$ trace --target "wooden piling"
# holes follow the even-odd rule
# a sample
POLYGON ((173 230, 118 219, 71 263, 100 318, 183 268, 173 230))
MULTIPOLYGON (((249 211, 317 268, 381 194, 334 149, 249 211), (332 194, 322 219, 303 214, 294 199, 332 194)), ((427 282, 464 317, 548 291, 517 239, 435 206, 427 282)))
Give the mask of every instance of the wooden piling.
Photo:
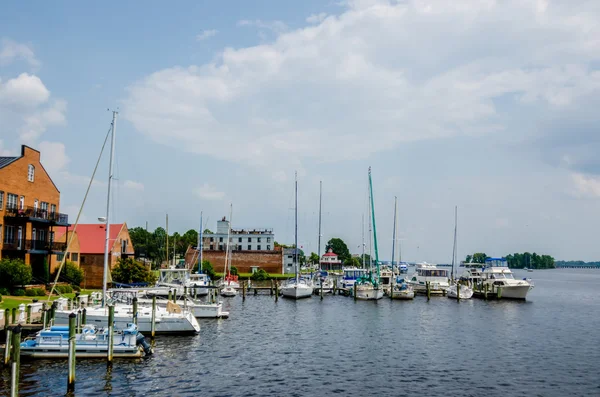
POLYGON ((461 301, 460 300, 460 284, 457 283, 456 285, 457 291, 457 302, 461 301))
POLYGON ((133 299, 133 322, 136 326, 138 323, 138 299, 139 298, 135 297, 133 299))
POLYGON ((273 280, 271 278, 270 283, 270 295, 272 296, 274 292, 273 290, 274 290, 273 284, 273 280))
POLYGON ((113 352, 114 330, 114 307, 115 306, 111 305, 107 308, 109 309, 108 320, 108 345, 107 364, 112 366, 113 356, 113 352))
MULTIPOLYGON (((11 356, 12 331, 13 327, 6 327, 5 331, 6 337, 6 341, 4 353, 4 360, 3 362, 5 366, 8 366, 11 356)), ((8 324, 8 320, 6 323, 8 324)))
POLYGON ((168 301, 171 301, 172 297, 171 293, 171 289, 169 289, 168 294, 168 301))
POLYGON ((484 289, 484 297, 486 301, 488 297, 488 290, 489 284, 485 284, 484 289))
POLYGON ((323 281, 321 281, 320 286, 320 300, 323 300, 323 281))
POLYGON ((81 310, 77 310, 76 314, 75 315, 75 332, 77 333, 81 333, 81 310))
POLYGON ((333 284, 333 289, 332 294, 334 295, 336 294, 337 286, 337 281, 335 278, 333 284))
POLYGON ((15 324, 16 322, 16 311, 17 309, 13 307, 12 309, 11 324, 15 324))
POLYGON ((27 305, 26 312, 26 322, 27 324, 31 324, 31 305, 27 305))
POLYGON ((256 287, 254 289, 254 295, 257 295, 258 293, 258 291, 256 287))
POLYGON ((176 302, 177 300, 177 290, 175 287, 173 290, 173 303, 178 303, 176 302))
POLYGON ((277 281, 274 282, 275 288, 275 300, 277 303, 279 296, 279 286, 277 281))
POLYGON ((21 333, 22 329, 20 325, 18 325, 12 328, 12 354, 11 377, 11 397, 17 397, 19 394, 19 383, 20 361, 20 353, 21 333))
POLYGON ((429 281, 426 281, 426 289, 427 299, 429 302, 431 294, 430 283, 429 281))
POLYGON ((242 298, 244 302, 246 298, 246 287, 247 281, 242 281, 242 298))
POLYGON ((83 327, 87 322, 87 312, 85 307, 82 311, 81 323, 83 327))
POLYGON ((48 326, 50 326, 54 324, 55 316, 55 314, 57 306, 56 302, 53 302, 50 308, 50 317, 48 321, 48 326))
POLYGON ((353 291, 354 299, 356 302, 357 298, 357 283, 355 282, 353 286, 353 291))
POLYGON ((194 292, 193 297, 194 295, 194 300, 198 299, 197 298, 197 286, 194 286, 194 292))
POLYGON ((10 319, 10 309, 6 308, 4 314, 4 327, 5 331, 7 331, 10 324, 9 317, 10 319))
POLYGON ((502 287, 499 286, 497 289, 497 299, 501 299, 502 295, 502 287))
POLYGON ((47 310, 47 304, 44 302, 43 301, 42 308, 42 322, 43 328, 46 328, 47 326, 48 315, 47 310))
POLYGON ((151 323, 151 337, 154 338, 155 336, 156 327, 155 323, 156 319, 156 296, 153 296, 152 299, 152 304, 151 323))
POLYGON ((184 286, 184 292, 183 297, 184 295, 184 301, 187 296, 187 286, 184 286))
POLYGON ((76 331, 78 327, 76 323, 77 319, 75 313, 71 313, 69 316, 69 325, 68 366, 68 376, 67 391, 70 392, 74 391, 75 385, 75 377, 76 355, 76 331))

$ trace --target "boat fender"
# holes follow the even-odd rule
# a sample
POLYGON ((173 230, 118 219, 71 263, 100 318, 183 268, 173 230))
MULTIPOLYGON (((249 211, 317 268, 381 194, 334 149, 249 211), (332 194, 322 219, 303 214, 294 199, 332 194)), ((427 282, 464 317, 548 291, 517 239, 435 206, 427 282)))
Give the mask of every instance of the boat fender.
POLYGON ((138 333, 136 337, 136 341, 137 345, 143 346, 142 347, 146 355, 149 355, 153 353, 151 345, 146 341, 144 336, 142 333, 138 333))

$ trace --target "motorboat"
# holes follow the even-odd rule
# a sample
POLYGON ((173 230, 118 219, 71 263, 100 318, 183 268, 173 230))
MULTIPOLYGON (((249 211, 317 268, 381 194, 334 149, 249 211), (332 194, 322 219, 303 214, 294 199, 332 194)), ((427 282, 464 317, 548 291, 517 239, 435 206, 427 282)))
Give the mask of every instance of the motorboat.
POLYGON ((186 292, 191 295, 200 296, 208 295, 210 280, 207 274, 199 273, 190 273, 189 269, 171 267, 171 268, 159 270, 159 278, 154 288, 150 288, 146 290, 146 296, 168 297, 172 292, 178 296, 183 296, 186 292))
POLYGON ((449 298, 456 299, 470 299, 473 295, 473 290, 469 287, 463 284, 453 284, 446 289, 448 299, 449 298))
POLYGON ((226 285, 220 289, 220 292, 221 296, 226 297, 234 297, 238 295, 237 289, 233 286, 228 286, 226 285))
POLYGON ((412 286, 408 284, 402 279, 397 279, 391 290, 391 294, 392 299, 405 300, 409 300, 414 299, 415 293, 412 286))
POLYGON ((394 277, 392 270, 389 268, 382 268, 380 271, 379 284, 383 290, 385 294, 389 294, 392 286, 392 281, 394 277))
MULTIPOLYGON (((178 299, 174 302, 180 307, 190 310, 195 318, 229 318, 229 312, 223 310, 223 306, 222 302, 211 303, 207 303, 188 297, 182 299, 178 299)), ((147 306, 152 304, 152 300, 147 298, 140 298, 137 302, 141 305, 147 306)), ((157 305, 166 308, 169 301, 166 299, 156 299, 157 305)))
MULTIPOLYGON (((69 343, 69 326, 52 326, 38 332, 35 336, 26 338, 20 345, 21 356, 39 359, 62 359, 68 357, 69 343)), ((108 328, 100 328, 92 324, 87 324, 82 326, 82 332, 75 335, 75 350, 77 358, 107 358, 109 342, 108 328)), ((135 324, 129 323, 125 329, 119 331, 115 330, 113 337, 113 357, 118 358, 138 358, 152 353, 152 348, 145 340, 144 336, 139 332, 135 324)))
POLYGON ((325 293, 332 293, 334 286, 334 280, 330 274, 326 271, 320 271, 313 276, 312 281, 313 286, 315 294, 320 294, 321 290, 325 293))
POLYGON ((496 293, 500 298, 507 299, 514 299, 525 300, 529 291, 534 288, 534 282, 530 279, 515 279, 513 274, 509 267, 506 258, 487 258, 484 266, 481 272, 481 285, 484 289, 487 284, 489 292, 496 293))
POLYGON ((399 268, 401 274, 405 274, 408 273, 408 264, 404 263, 400 263, 399 268))
POLYGON ((352 288, 358 278, 366 276, 367 270, 362 268, 351 267, 349 268, 343 268, 343 275, 341 281, 341 288, 352 288))
POLYGON ((410 284, 417 293, 427 293, 427 286, 429 283, 429 288, 430 294, 444 294, 449 286, 449 272, 445 269, 440 269, 434 264, 433 265, 425 262, 417 264, 415 272, 407 283, 410 284))

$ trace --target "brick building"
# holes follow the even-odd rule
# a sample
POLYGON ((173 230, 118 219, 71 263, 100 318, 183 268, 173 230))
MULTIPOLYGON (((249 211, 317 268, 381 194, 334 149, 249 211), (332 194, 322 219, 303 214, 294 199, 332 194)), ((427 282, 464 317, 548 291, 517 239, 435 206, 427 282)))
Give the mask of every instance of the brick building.
POLYGON ((229 232, 229 222, 224 216, 217 224, 217 233, 205 234, 203 237, 204 250, 215 251, 223 251, 226 249, 228 233, 230 234, 229 238, 231 245, 231 249, 235 251, 271 251, 275 249, 274 244, 274 237, 273 230, 268 228, 256 229, 231 229, 229 232))
MULTIPOLYGON (((106 236, 105 224, 79 224, 75 230, 79 250, 78 256, 74 246, 70 253, 72 261, 73 255, 77 255, 79 260, 79 264, 84 273, 84 282, 81 284, 87 288, 101 288, 103 283, 105 240, 106 236)), ((134 255, 134 250, 126 223, 109 225, 109 268, 112 269, 119 259, 134 255)), ((71 233, 74 227, 69 227, 71 233)))
POLYGON ((59 212, 60 200, 60 192, 40 162, 40 152, 22 144, 20 157, 0 157, 0 258, 20 258, 32 267, 34 281, 47 281, 49 274, 50 257, 53 253, 64 252, 65 244, 55 241, 55 233, 60 230, 65 231, 68 226, 68 216, 59 212))
MULTIPOLYGON (((283 251, 279 249, 268 251, 231 251, 231 265, 236 267, 240 273, 252 273, 258 269, 262 269, 271 274, 284 274, 283 259, 283 251)), ((223 272, 225 264, 225 259, 226 251, 207 250, 206 247, 203 251, 203 260, 209 261, 216 272, 223 272)), ((188 266, 193 265, 197 262, 199 256, 196 247, 189 246, 185 255, 185 261, 188 266)))
POLYGON ((50 265, 50 273, 52 274, 59 265, 66 254, 66 260, 75 263, 79 268, 80 264, 80 245, 77 230, 73 232, 71 227, 67 232, 67 228, 62 228, 55 233, 55 241, 69 247, 68 248, 68 252, 53 253, 51 256, 50 265), (70 247, 68 244, 70 240, 70 247))

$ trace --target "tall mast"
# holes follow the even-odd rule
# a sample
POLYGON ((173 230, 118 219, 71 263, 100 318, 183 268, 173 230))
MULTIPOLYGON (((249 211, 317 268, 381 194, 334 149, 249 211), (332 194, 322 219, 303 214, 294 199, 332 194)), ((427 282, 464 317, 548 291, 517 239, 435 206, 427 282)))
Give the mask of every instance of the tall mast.
POLYGON ((297 284, 299 279, 298 272, 298 189, 297 174, 297 170, 295 173, 295 245, 294 243, 295 249, 294 259, 295 265, 295 274, 296 282, 297 284))
POLYGON ((371 167, 369 167, 369 186, 370 190, 371 208, 372 215, 373 231, 373 235, 376 261, 377 277, 377 282, 379 279, 379 263, 378 250, 376 230, 376 225, 374 209, 374 203, 371 172, 371 167))
POLYGON ((320 188, 319 193, 320 191, 319 198, 319 215, 318 220, 319 218, 318 233, 318 248, 317 253, 319 257, 319 270, 322 271, 320 263, 321 253, 320 249, 321 245, 321 239, 322 235, 321 235, 322 209, 322 181, 320 181, 320 188))
POLYGON ((202 218, 203 214, 201 210, 200 225, 199 237, 198 246, 197 244, 199 251, 199 264, 197 273, 200 274, 202 269, 203 251, 203 225, 202 218))
POLYGON ((454 281, 455 267, 455 261, 457 253, 457 206, 455 206, 455 218, 454 239, 453 247, 452 268, 452 281, 454 281))
POLYGON ((228 226, 228 231, 226 245, 226 249, 225 268, 224 273, 227 272, 227 276, 228 286, 230 283, 230 242, 232 215, 232 203, 230 203, 230 214, 228 226))
POLYGON ((361 230, 362 234, 362 267, 365 268, 365 240, 364 235, 365 225, 364 218, 364 214, 362 214, 362 226, 361 230))
POLYGON ((166 214, 166 246, 165 250, 166 258, 165 258, 167 269, 169 265, 169 260, 168 255, 169 257, 169 250, 168 252, 169 246, 169 242, 168 223, 168 214, 166 214))
POLYGON ((108 190, 107 195, 107 204, 105 224, 105 246, 104 259, 103 280, 103 284, 102 307, 104 307, 106 303, 109 262, 109 256, 110 216, 110 209, 111 187, 113 176, 113 164, 115 140, 116 128, 116 121, 118 112, 114 111, 113 112, 111 140, 111 145, 109 165, 108 190))
POLYGON ((391 259, 392 257, 392 281, 394 278, 394 268, 395 248, 396 238, 397 218, 397 198, 395 195, 394 200, 394 212, 393 233, 393 239, 392 250, 392 254, 391 259))

